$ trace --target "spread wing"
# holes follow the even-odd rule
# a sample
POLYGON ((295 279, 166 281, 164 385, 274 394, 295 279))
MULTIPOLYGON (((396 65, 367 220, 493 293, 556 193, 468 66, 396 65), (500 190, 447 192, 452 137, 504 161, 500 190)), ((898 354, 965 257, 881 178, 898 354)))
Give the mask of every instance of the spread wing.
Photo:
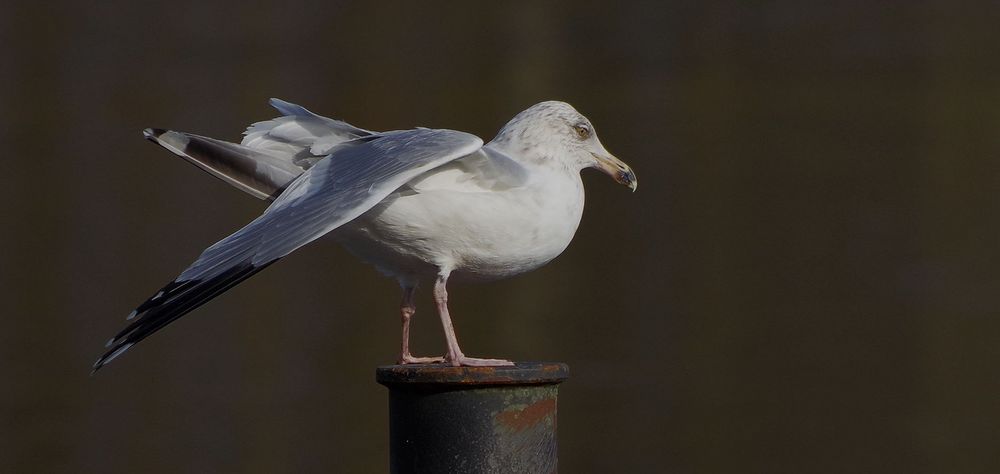
POLYGON ((356 127, 348 123, 318 115, 301 106, 278 99, 272 98, 269 104, 284 115, 274 119, 254 123, 246 129, 241 145, 250 148, 270 152, 289 157, 297 165, 307 169, 329 153, 335 146, 350 140, 371 135, 374 132, 356 127))
POLYGON ((267 150, 259 150, 229 142, 177 131, 150 128, 143 131, 145 138, 158 144, 219 179, 259 199, 272 200, 290 183, 303 172, 303 168, 294 164, 292 158, 267 150))
POLYGON ((338 145, 328 156, 306 171, 288 186, 262 215, 241 229, 205 250, 197 260, 178 277, 134 310, 128 318, 135 320, 108 342, 108 350, 94 365, 95 371, 146 337, 291 252, 361 215, 409 180, 432 169, 477 151, 482 147, 482 140, 470 134, 448 130, 417 129, 374 134, 338 145))
POLYGON ((269 103, 284 116, 252 124, 245 132, 245 136, 240 144, 233 143, 183 132, 159 129, 147 129, 143 131, 145 137, 223 181, 259 199, 272 200, 301 173, 329 154, 334 147, 351 140, 372 135, 373 132, 355 127, 345 122, 317 115, 300 106, 272 98, 269 103))

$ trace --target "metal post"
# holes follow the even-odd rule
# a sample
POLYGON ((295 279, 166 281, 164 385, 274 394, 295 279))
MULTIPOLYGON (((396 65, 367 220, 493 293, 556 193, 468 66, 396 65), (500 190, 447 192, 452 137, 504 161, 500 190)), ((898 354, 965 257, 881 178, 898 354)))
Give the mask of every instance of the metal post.
POLYGON ((520 363, 512 367, 454 367, 439 365, 400 365, 378 367, 375 380, 389 388, 390 452, 390 472, 394 474, 437 473, 555 473, 557 469, 557 388, 568 376, 568 365, 561 363, 520 363))

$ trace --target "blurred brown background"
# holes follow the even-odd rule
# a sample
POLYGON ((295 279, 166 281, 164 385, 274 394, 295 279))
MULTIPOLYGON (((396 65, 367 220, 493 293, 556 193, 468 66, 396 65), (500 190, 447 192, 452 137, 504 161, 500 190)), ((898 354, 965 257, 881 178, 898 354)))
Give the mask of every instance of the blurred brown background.
MULTIPOLYGON (((268 6, 237 2, 5 3, 0 18, 0 137, 3 153, 3 231, 0 235, 0 472, 120 473, 231 472, 385 472, 387 464, 386 393, 373 380, 374 366, 392 362, 398 344, 397 286, 328 241, 311 245, 173 324, 91 379, 90 366, 131 309, 184 268, 202 249, 257 215, 265 206, 141 139, 144 126, 168 127, 235 141, 247 124, 275 116, 265 100, 277 96, 367 128, 439 127, 466 130, 488 139, 515 113, 542 99, 566 99, 591 118, 608 148, 635 168, 641 185, 636 195, 595 172, 587 172, 588 208, 576 239, 565 254, 543 269, 505 282, 452 288, 453 311, 464 348, 473 355, 568 362, 574 375, 562 388, 560 426, 562 471, 569 473, 846 472, 966 473, 998 471, 1000 199, 1000 7, 994 2, 513 2, 303 3, 288 1, 268 6)), ((415 324, 417 351, 429 355, 444 350, 439 325, 425 290, 415 324)))

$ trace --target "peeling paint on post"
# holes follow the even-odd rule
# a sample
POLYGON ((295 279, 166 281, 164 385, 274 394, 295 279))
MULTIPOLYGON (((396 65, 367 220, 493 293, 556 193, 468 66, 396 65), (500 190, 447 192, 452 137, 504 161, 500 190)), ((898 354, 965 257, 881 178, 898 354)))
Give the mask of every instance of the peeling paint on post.
POLYGON ((433 473, 557 473, 557 385, 568 378, 568 365, 560 363, 519 363, 513 367, 454 367, 439 365, 403 365, 378 367, 375 380, 389 388, 390 452, 390 472, 396 474, 433 473))

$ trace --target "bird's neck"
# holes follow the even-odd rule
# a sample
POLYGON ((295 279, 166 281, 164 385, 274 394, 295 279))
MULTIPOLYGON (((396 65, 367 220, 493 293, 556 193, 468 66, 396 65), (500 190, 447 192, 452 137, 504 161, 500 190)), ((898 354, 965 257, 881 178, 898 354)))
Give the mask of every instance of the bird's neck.
POLYGON ((551 170, 567 173, 579 174, 585 166, 577 162, 558 155, 562 151, 559 147, 540 145, 529 145, 521 141, 512 139, 507 135, 501 134, 485 145, 502 153, 519 163, 531 169, 540 171, 551 170))

